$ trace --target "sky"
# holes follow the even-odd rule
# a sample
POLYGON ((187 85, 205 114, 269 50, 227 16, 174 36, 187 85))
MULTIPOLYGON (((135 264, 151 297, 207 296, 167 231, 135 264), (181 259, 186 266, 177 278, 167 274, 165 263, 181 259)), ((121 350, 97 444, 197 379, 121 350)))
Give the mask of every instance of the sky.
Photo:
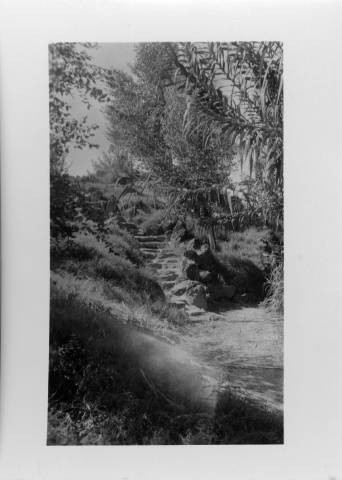
MULTIPOLYGON (((72 175, 82 175, 87 173, 92 168, 92 161, 98 159, 103 151, 106 151, 109 145, 105 135, 107 126, 105 117, 102 111, 103 106, 94 101, 90 110, 86 109, 77 95, 71 98, 71 114, 77 118, 87 115, 89 124, 97 123, 99 127, 92 141, 100 146, 98 149, 83 148, 82 150, 72 148, 67 158, 67 163, 69 166, 69 173, 72 175)), ((130 43, 99 43, 98 48, 93 49, 89 52, 92 56, 95 64, 99 66, 118 69, 130 73, 130 67, 134 62, 135 57, 134 44, 130 43)))

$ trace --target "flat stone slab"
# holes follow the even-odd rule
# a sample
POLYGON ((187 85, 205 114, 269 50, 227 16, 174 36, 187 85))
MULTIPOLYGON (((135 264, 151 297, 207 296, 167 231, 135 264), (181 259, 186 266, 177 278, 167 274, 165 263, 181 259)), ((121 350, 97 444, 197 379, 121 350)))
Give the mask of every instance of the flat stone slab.
POLYGON ((164 281, 166 282, 161 282, 162 288, 164 288, 170 290, 175 284, 175 282, 173 281, 164 281))
POLYGON ((142 243, 151 242, 158 242, 159 244, 165 241, 165 236, 151 236, 153 235, 148 236, 142 235, 135 235, 135 239, 142 243))
POLYGON ((155 253, 150 252, 146 251, 142 251, 142 253, 143 253, 145 257, 150 258, 150 259, 155 258, 155 253))
POLYGON ((161 243, 156 241, 148 241, 144 242, 139 242, 142 244, 143 248, 160 249, 161 247, 161 243))
POLYGON ((169 303, 179 308, 184 308, 187 304, 185 300, 181 298, 177 297, 175 297, 171 296, 169 299, 169 303))
POLYGON ((203 309, 199 308, 194 305, 189 305, 187 306, 186 307, 186 311, 190 316, 194 316, 196 317, 207 314, 205 313, 207 312, 203 309))

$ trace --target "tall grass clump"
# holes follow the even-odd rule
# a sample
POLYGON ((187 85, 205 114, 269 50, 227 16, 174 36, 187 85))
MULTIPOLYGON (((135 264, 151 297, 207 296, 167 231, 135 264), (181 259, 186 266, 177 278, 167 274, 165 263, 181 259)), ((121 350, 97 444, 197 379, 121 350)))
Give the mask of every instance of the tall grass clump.
POLYGON ((263 303, 268 310, 277 317, 282 318, 284 314, 284 266, 282 261, 273 268, 267 280, 266 285, 266 297, 263 303))
POLYGON ((237 289, 238 294, 248 293, 253 295, 256 301, 263 298, 265 278, 263 259, 263 250, 262 241, 267 235, 266 231, 252 227, 242 232, 230 232, 227 240, 218 242, 218 249, 215 253, 215 257, 221 266, 221 273, 226 282, 234 285, 237 289))

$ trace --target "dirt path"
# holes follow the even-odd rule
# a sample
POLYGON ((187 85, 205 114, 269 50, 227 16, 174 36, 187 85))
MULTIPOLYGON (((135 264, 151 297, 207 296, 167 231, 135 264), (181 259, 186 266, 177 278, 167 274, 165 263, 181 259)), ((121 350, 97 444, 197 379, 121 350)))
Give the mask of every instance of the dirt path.
POLYGON ((255 308, 242 307, 244 308, 230 310, 220 315, 211 316, 207 313, 200 317, 199 321, 192 325, 183 341, 187 346, 187 350, 206 364, 220 368, 222 372, 222 381, 240 388, 276 407, 281 409, 283 402, 283 382, 282 351, 283 339, 282 324, 278 321, 274 321, 261 307, 255 308))
MULTIPOLYGON (((283 326, 281 322, 275 320, 261 307, 235 307, 218 313, 206 312, 195 307, 189 307, 179 304, 179 308, 184 308, 188 313, 190 321, 183 334, 179 346, 206 367, 215 369, 219 387, 229 386, 254 397, 277 409, 283 409, 283 326)), ((172 297, 170 293, 171 288, 177 283, 179 258, 169 246, 164 236, 147 236, 140 234, 136 236, 149 260, 149 267, 159 280, 169 302, 177 304, 177 298, 172 297)))

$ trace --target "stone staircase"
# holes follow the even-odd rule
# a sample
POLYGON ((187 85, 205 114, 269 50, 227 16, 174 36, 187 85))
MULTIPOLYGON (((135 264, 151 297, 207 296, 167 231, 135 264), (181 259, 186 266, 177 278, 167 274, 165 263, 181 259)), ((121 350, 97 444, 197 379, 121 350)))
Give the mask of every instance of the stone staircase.
POLYGON ((145 235, 142 231, 138 231, 135 235, 135 239, 139 242, 141 251, 148 260, 147 267, 153 272, 164 292, 168 302, 178 308, 184 309, 188 313, 189 317, 198 320, 204 315, 206 315, 205 311, 193 305, 188 305, 183 298, 173 295, 171 290, 179 281, 179 257, 168 244, 166 235, 145 235))
POLYGON ((167 296, 167 292, 175 285, 178 275, 178 262, 179 260, 176 254, 168 247, 166 235, 146 235, 140 231, 135 235, 135 239, 140 243, 140 250, 148 260, 148 266, 155 274, 158 279, 160 284, 167 296))
POLYGON ((169 245, 167 237, 163 235, 146 235, 142 232, 137 230, 134 235, 147 259, 147 267, 153 272, 164 292, 168 303, 186 312, 189 320, 188 328, 183 331, 181 342, 182 348, 191 354, 194 359, 207 367, 213 367, 220 371, 220 388, 225 388, 226 384, 233 388, 235 393, 244 397, 250 397, 270 409, 281 413, 283 400, 282 395, 283 382, 282 363, 282 348, 283 340, 282 325, 270 318, 263 308, 240 307, 219 313, 209 312, 195 306, 186 304, 183 299, 172 294, 172 287, 179 283, 179 257, 169 245))

